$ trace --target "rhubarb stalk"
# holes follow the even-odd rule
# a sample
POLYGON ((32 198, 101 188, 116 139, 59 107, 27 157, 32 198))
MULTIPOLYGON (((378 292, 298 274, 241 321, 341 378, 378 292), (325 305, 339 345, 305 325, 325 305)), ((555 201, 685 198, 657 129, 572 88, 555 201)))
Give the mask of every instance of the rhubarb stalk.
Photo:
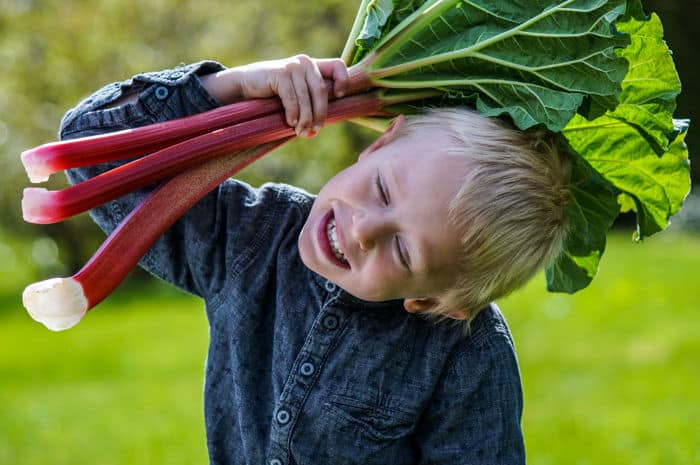
POLYGON ((129 215, 125 217, 83 268, 71 277, 50 279, 29 285, 23 292, 23 304, 32 318, 54 331, 65 330, 77 324, 87 312, 111 293, 123 280, 157 239, 181 216, 198 201, 219 184, 251 163, 285 142, 287 138, 243 151, 211 159, 199 165, 180 173, 162 184, 140 203, 129 215))
MULTIPOLYGON (((51 174, 67 169, 121 160, 143 155, 209 132, 280 111, 282 107, 281 101, 277 98, 245 100, 193 115, 130 129, 64 141, 47 143, 24 151, 21 155, 21 159, 30 181, 36 183, 47 181, 51 174)), ((366 75, 360 66, 350 70, 346 94, 358 93, 372 86, 366 75)))
MULTIPOLYGON (((24 221, 41 224, 54 223, 90 209, 161 179, 166 178, 203 161, 279 139, 292 136, 295 132, 287 124, 282 113, 278 112, 207 133, 186 140, 125 164, 75 185, 61 190, 51 191, 41 188, 25 188, 22 203, 24 221)), ((329 105, 327 122, 331 123, 355 117, 377 114, 383 104, 378 93, 366 93, 333 101, 329 105)))
POLYGON ((141 127, 65 141, 47 143, 25 151, 21 155, 21 159, 30 181, 34 183, 47 181, 51 174, 67 169, 98 164, 142 155, 217 129, 276 112, 281 109, 281 102, 277 99, 257 99, 239 102, 187 117, 170 120, 141 127))

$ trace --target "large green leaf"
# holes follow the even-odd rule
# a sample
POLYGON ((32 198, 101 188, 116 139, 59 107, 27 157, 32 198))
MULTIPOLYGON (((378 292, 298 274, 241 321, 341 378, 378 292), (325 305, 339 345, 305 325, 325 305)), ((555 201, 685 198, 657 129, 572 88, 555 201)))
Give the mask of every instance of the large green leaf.
POLYGON ((572 200, 567 207, 566 214, 569 221, 569 230, 563 251, 556 260, 545 269, 548 290, 552 291, 572 293, 586 287, 597 273, 600 259, 605 249, 607 232, 620 210, 617 200, 619 191, 607 181, 582 158, 577 156, 573 158, 572 182, 572 200))
POLYGON ((684 142, 683 128, 674 122, 675 99, 680 91, 680 85, 670 53, 662 39, 663 32, 658 17, 653 14, 648 21, 630 20, 617 26, 631 35, 631 45, 621 53, 632 65, 622 84, 621 103, 616 109, 590 122, 578 115, 562 130, 572 147, 610 182, 633 199, 638 222, 637 234, 640 239, 664 229, 670 216, 678 211, 690 188, 688 154, 684 142))
POLYGON ((496 0, 435 0, 426 2, 390 31, 385 32, 383 39, 367 57, 367 71, 376 86, 395 89, 438 88, 450 92, 451 96, 462 95, 466 101, 474 100, 478 109, 491 117, 507 113, 522 130, 542 123, 555 132, 561 130, 581 107, 584 96, 594 95, 610 109, 614 107, 621 89, 620 83, 627 70, 627 61, 614 53, 614 49, 628 44, 627 36, 614 33, 611 21, 624 12, 626 2, 622 0, 534 0, 527 2, 507 2, 496 0))
POLYGON ((676 99, 681 90, 681 83, 673 62, 671 53, 663 40, 663 27, 657 15, 651 15, 648 21, 631 19, 617 24, 619 30, 630 35, 631 44, 619 53, 632 64, 622 83, 622 91, 619 105, 612 116, 628 122, 643 131, 643 136, 650 138, 659 154, 663 153, 675 136, 675 128, 672 120, 676 105, 676 99))

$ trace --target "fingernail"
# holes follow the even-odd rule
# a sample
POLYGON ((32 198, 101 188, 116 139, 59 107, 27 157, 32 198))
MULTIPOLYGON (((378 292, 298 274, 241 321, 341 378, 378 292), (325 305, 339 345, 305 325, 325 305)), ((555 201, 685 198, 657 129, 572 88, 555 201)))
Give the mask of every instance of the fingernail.
POLYGON ((344 96, 344 92, 342 91, 337 91, 336 93, 336 97, 341 98, 344 96))
POLYGON ((301 130, 302 131, 297 134, 302 137, 307 137, 308 135, 309 130, 306 128, 305 128, 301 130))
POLYGON ((292 122, 292 126, 296 126, 298 123, 298 119, 295 118, 292 122))
POLYGON ((318 125, 314 125, 312 130, 314 131, 312 132, 319 132, 321 130, 322 126, 317 124, 318 125))

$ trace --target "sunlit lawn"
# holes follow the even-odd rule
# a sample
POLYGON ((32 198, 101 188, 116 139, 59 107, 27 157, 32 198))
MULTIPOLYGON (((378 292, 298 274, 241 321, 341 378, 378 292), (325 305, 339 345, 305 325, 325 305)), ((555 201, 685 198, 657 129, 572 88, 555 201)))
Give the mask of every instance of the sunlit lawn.
MULTIPOLYGON (((524 428, 530 464, 660 464, 700 464, 700 317, 698 313, 700 290, 700 237, 666 234, 639 247, 624 237, 613 237, 599 276, 591 288, 572 297, 548 294, 543 291, 542 278, 500 304, 510 323, 518 347, 525 392, 524 428)), ((0 464, 189 464, 206 462, 202 413, 202 382, 208 332, 200 301, 160 287, 144 295, 116 294, 90 314, 78 327, 63 333, 52 333, 30 320, 16 301, 4 302, 0 315, 0 464)))

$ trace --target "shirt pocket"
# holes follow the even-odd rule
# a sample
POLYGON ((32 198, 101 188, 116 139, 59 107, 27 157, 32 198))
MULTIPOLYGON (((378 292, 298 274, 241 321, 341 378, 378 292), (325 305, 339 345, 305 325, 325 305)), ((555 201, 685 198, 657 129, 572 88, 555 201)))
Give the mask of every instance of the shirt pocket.
POLYGON ((409 413, 390 406, 382 405, 348 396, 337 394, 331 394, 327 403, 328 413, 338 421, 337 426, 341 429, 350 429, 353 433, 362 435, 373 442, 394 441, 406 437, 412 433, 416 424, 416 418, 409 413))

